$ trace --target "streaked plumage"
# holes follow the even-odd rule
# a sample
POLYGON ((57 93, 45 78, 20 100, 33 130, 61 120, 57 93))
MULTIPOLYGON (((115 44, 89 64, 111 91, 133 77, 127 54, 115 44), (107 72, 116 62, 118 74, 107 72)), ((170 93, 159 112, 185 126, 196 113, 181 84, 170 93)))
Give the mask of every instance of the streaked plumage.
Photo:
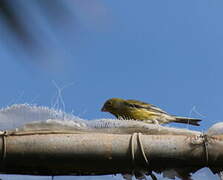
POLYGON ((151 104, 136 100, 126 100, 119 98, 111 98, 105 102, 101 110, 104 112, 109 112, 114 115, 119 119, 129 119, 140 120, 149 123, 156 123, 163 124, 172 122, 189 124, 197 126, 199 126, 200 119, 197 119, 185 117, 180 117, 171 115, 159 108, 151 104))

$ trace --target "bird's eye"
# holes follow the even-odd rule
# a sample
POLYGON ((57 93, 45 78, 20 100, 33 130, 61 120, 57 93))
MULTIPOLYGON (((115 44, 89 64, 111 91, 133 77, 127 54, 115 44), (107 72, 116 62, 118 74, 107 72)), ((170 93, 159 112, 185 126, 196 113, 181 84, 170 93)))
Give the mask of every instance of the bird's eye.
POLYGON ((113 102, 109 101, 108 100, 107 105, 112 105, 112 103, 113 102))

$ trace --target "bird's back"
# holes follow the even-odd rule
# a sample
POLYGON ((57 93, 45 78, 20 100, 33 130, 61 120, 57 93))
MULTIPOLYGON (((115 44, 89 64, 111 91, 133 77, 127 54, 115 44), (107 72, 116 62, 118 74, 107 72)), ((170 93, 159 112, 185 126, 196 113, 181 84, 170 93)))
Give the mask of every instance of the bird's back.
POLYGON ((152 121, 157 120, 161 122, 164 116, 166 117, 164 118, 170 117, 172 117, 171 116, 161 109, 153 105, 139 101, 135 100, 126 100, 126 104, 118 115, 125 119, 130 119, 146 121, 152 121))

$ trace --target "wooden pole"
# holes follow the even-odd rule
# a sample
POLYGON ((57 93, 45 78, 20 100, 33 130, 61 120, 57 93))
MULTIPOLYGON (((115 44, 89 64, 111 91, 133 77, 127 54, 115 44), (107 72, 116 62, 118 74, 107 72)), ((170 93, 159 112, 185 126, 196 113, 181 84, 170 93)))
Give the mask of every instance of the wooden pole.
POLYGON ((115 134, 93 133, 72 134, 70 133, 40 133, 38 134, 26 133, 24 134, 2 134, 0 137, 0 151, 1 155, 0 168, 0 173, 13 174, 48 175, 94 175, 124 173, 131 173, 134 169, 151 170, 158 170, 167 168, 186 168, 188 167, 198 169, 204 167, 209 167, 217 169, 223 166, 223 138, 219 136, 208 137, 204 136, 167 135, 143 135, 139 133, 132 134, 115 134))

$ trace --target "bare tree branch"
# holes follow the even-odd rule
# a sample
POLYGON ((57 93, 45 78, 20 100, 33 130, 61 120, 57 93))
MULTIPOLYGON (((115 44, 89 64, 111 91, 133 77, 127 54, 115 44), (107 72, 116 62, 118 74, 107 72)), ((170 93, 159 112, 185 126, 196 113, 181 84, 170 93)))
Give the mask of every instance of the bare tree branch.
POLYGON ((10 134, 2 134, 0 140, 0 150, 1 154, 0 173, 19 174, 46 175, 91 175, 124 173, 132 173, 135 169, 139 170, 160 172, 166 169, 188 169, 192 172, 204 167, 209 167, 216 172, 223 166, 223 150, 222 136, 214 136, 210 137, 204 136, 166 135, 143 135, 139 133, 129 134, 120 134, 91 133, 73 134, 69 132, 65 133, 55 132, 48 133, 44 132, 40 133, 10 134))

